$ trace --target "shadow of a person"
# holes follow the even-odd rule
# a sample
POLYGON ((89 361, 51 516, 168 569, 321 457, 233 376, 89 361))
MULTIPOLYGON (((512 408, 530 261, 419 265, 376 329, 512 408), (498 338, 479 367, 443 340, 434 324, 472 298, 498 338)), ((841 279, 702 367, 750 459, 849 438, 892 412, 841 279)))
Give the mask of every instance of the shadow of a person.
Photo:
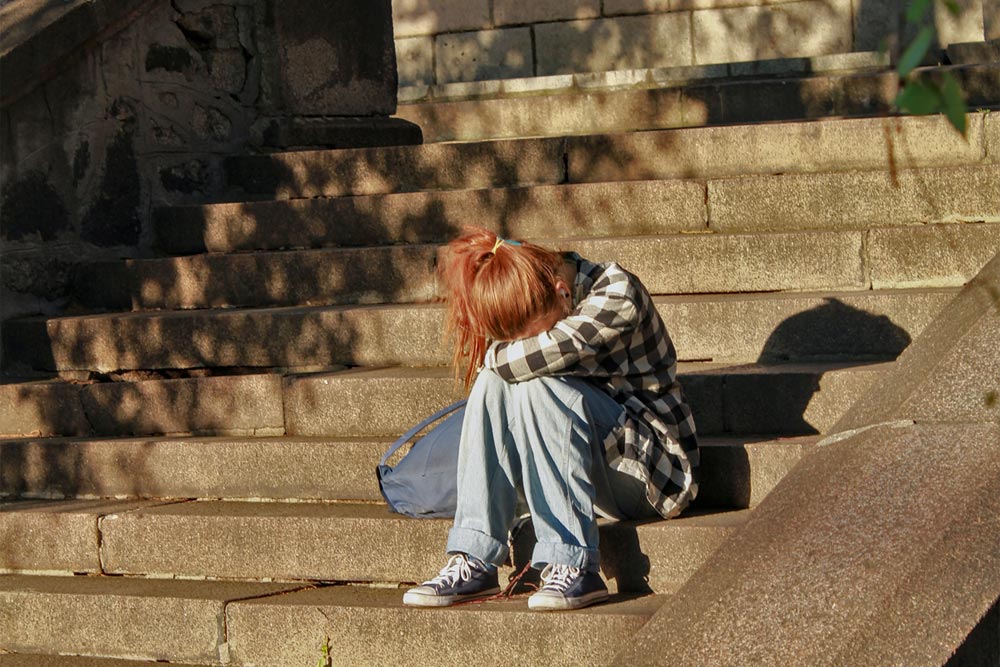
MULTIPOLYGON (((812 398, 820 389, 820 376, 814 369, 797 365, 812 362, 830 362, 849 366, 894 360, 909 344, 911 339, 908 333, 885 316, 866 311, 829 297, 819 306, 792 316, 781 323, 767 339, 756 363, 770 366, 783 374, 782 382, 774 383, 774 393, 768 394, 751 390, 726 392, 740 399, 741 433, 769 433, 787 436, 819 433, 816 426, 806 420, 806 412, 812 398), (754 428, 754 414, 768 415, 769 428, 754 428), (775 414, 774 403, 781 405, 779 418, 769 417, 775 414)), ((735 376, 732 380, 752 382, 754 378, 735 376)))

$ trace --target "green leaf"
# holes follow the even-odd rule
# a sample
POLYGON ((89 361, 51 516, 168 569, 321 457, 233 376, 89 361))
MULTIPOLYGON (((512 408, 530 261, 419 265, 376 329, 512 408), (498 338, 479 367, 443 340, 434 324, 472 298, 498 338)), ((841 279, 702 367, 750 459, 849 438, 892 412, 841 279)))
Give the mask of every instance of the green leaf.
POLYGON ((933 26, 924 26, 919 32, 917 36, 904 52, 899 61, 897 69, 900 77, 905 77, 920 63, 925 55, 928 51, 934 36, 934 30, 933 26))
POLYGON ((941 109, 941 96, 938 90, 934 86, 915 81, 906 82, 904 87, 896 97, 896 105, 901 111, 917 115, 925 115, 937 112, 941 109))
POLYGON ((913 0, 907 8, 906 19, 909 23, 917 23, 922 17, 930 5, 931 0, 913 0))
POLYGON ((944 0, 945 5, 953 17, 959 17, 963 10, 955 0, 944 0))
POLYGON ((941 99, 946 116, 955 129, 965 137, 966 131, 966 108, 962 91, 957 81, 951 74, 946 72, 942 77, 943 81, 940 91, 941 99))

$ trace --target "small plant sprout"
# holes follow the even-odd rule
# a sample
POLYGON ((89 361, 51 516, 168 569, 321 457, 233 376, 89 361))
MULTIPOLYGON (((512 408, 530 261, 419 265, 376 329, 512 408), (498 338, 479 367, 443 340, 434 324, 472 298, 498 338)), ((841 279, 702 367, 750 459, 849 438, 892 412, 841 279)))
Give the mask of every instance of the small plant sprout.
POLYGON ((329 637, 325 637, 321 649, 321 656, 317 663, 317 667, 332 667, 329 642, 329 637))

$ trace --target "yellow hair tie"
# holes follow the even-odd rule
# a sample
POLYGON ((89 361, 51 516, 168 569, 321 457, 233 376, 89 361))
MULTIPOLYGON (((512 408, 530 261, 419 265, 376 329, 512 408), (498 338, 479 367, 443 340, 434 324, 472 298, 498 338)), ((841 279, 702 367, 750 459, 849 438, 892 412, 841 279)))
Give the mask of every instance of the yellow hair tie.
POLYGON ((504 239, 498 236, 497 235, 496 241, 491 251, 491 253, 495 254, 497 249, 504 243, 508 244, 512 246, 520 246, 523 244, 521 242, 513 240, 504 239))

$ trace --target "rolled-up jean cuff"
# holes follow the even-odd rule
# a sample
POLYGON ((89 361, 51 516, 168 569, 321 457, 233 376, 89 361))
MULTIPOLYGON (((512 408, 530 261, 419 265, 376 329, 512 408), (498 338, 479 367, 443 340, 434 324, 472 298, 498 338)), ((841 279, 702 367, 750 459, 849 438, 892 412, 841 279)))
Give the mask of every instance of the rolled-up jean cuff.
POLYGON ((577 567, 589 572, 599 572, 600 566, 600 555, 598 549, 590 549, 585 547, 560 543, 544 543, 540 542, 535 545, 532 556, 532 567, 540 569, 546 564, 551 563, 577 567))
POLYGON ((456 526, 450 529, 446 550, 449 554, 461 552, 479 559, 489 564, 500 566, 506 561, 508 553, 508 545, 481 531, 456 526))

